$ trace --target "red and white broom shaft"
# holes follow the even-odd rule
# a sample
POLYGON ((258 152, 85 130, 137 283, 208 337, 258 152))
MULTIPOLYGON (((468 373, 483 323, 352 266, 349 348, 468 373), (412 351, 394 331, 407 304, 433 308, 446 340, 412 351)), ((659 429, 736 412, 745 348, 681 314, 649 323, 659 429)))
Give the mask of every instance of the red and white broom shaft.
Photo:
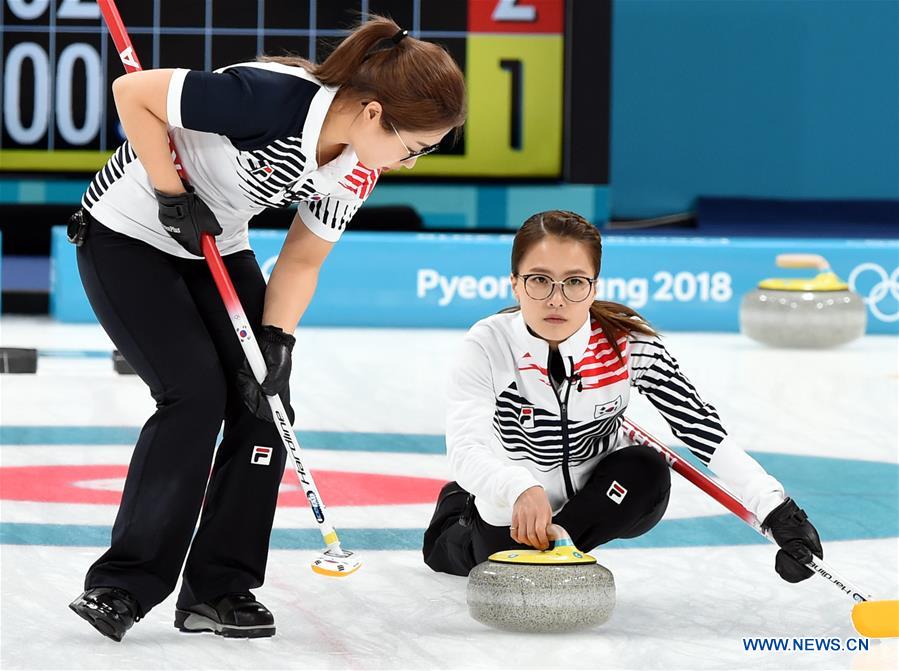
MULTIPOLYGON (((622 425, 630 439, 636 442, 653 448, 660 452, 672 469, 716 500, 761 535, 776 545, 776 541, 770 533, 763 529, 761 524, 755 515, 744 506, 740 500, 721 485, 692 465, 656 438, 625 417, 622 425)), ((872 600, 870 594, 836 574, 832 568, 821 559, 814 556, 806 566, 857 602, 872 600)))
MULTIPOLYGON (((213 238, 209 233, 202 233, 201 243, 204 256, 254 375, 261 384, 267 374, 267 368, 259 347, 254 337, 244 310, 213 238)), ((280 397, 276 395, 268 397, 282 443, 293 458, 297 476, 306 495, 325 542, 329 549, 340 551, 340 545, 336 532, 325 516, 325 506, 310 473, 303 467, 299 446, 280 397)), ((127 72, 141 71, 142 67, 114 0, 97 0, 121 61, 127 72)), ((169 137, 169 145, 175 166, 180 177, 187 183, 187 175, 173 142, 169 137)))

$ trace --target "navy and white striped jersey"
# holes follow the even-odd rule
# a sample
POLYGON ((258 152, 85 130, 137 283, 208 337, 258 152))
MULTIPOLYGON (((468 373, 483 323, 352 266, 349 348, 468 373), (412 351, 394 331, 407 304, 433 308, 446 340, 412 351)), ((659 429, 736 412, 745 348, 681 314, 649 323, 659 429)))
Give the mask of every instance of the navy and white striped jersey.
MULTIPOLYGON (((176 69, 168 89, 167 108, 169 130, 191 185, 213 211, 224 231, 215 239, 222 255, 249 248, 246 222, 263 209, 298 204, 298 214, 311 232, 328 241, 337 241, 353 216, 373 189, 380 173, 361 164, 351 147, 323 167, 317 164, 316 149, 323 121, 338 89, 323 85, 302 68, 267 62, 250 62, 227 67, 213 73, 176 69)), ((99 222, 114 230, 146 242, 166 252, 184 258, 194 258, 164 231, 157 217, 157 206, 151 182, 127 140, 95 176, 81 202, 99 222)))
POLYGON ((555 387, 551 378, 548 343, 530 333, 520 312, 496 314, 475 324, 465 338, 452 373, 448 395, 446 443, 453 478, 474 495, 479 513, 487 523, 499 526, 510 525, 514 502, 524 490, 536 485, 543 486, 556 513, 586 483, 599 461, 612 451, 636 443, 621 425, 633 387, 643 394, 662 415, 674 434, 761 520, 784 499, 783 486, 729 438, 715 408, 703 400, 658 337, 632 333, 617 342, 624 356, 620 360, 597 324, 588 318, 579 330, 559 346, 565 379, 555 387))

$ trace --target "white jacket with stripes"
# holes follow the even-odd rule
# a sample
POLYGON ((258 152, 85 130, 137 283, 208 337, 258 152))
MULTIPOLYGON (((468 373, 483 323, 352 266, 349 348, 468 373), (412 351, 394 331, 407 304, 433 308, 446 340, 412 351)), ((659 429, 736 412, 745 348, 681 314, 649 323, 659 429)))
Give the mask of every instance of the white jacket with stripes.
POLYGON ((628 405, 631 387, 637 388, 660 411, 674 434, 761 520, 784 499, 783 486, 729 438, 714 407, 702 400, 659 338, 633 333, 618 340, 624 356, 619 359, 595 322, 588 318, 580 329, 559 346, 567 379, 554 388, 548 373, 549 348, 547 342, 531 334, 520 312, 496 314, 474 324, 465 338, 451 375, 448 397, 446 439, 452 477, 476 497, 477 510, 487 524, 509 526, 514 502, 523 491, 538 484, 544 488, 555 513, 584 485, 601 459, 612 451, 634 444, 622 427, 622 417, 628 405))

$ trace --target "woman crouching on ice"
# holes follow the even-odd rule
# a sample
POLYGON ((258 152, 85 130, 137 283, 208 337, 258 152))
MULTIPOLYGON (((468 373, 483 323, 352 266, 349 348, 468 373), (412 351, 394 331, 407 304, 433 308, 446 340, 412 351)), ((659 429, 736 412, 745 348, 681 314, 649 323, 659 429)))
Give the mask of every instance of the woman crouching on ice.
POLYGON ((553 522, 565 528, 578 548, 589 550, 617 538, 633 538, 649 532, 663 516, 669 500, 670 474, 666 461, 653 448, 631 444, 621 426, 632 386, 644 394, 663 416, 675 434, 772 532, 780 547, 774 567, 783 579, 796 583, 813 575, 804 565, 811 555, 824 556, 818 534, 801 509, 784 494, 783 486, 729 438, 714 407, 704 402, 649 324, 625 305, 595 300, 595 281, 600 271, 602 248, 599 230, 577 214, 549 210, 529 218, 515 236, 511 261, 513 290, 520 306, 481 320, 468 332, 453 370, 448 395, 446 442, 453 478, 441 491, 433 518, 424 538, 424 560, 433 570, 463 576, 495 551, 530 546, 543 550, 550 546, 546 528, 553 522))

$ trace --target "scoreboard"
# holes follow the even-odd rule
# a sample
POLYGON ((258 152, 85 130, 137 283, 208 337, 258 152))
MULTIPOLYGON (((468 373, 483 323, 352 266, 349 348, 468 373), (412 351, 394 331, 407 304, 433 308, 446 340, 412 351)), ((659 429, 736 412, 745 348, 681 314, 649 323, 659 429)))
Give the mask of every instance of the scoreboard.
MULTIPOLYGON (((320 62, 355 22, 371 13, 388 15, 415 37, 439 43, 453 55, 465 73, 469 96, 469 116, 461 141, 453 148, 419 160, 415 176, 525 178, 558 178, 562 175, 563 139, 565 0, 188 0, 118 0, 119 9, 144 68, 179 67, 208 70, 253 59, 260 54, 295 53, 320 62)), ((123 72, 96 3, 91 0, 3 0, 1 49, 3 84, 0 172, 94 172, 123 139, 110 89, 111 82, 123 72)))

